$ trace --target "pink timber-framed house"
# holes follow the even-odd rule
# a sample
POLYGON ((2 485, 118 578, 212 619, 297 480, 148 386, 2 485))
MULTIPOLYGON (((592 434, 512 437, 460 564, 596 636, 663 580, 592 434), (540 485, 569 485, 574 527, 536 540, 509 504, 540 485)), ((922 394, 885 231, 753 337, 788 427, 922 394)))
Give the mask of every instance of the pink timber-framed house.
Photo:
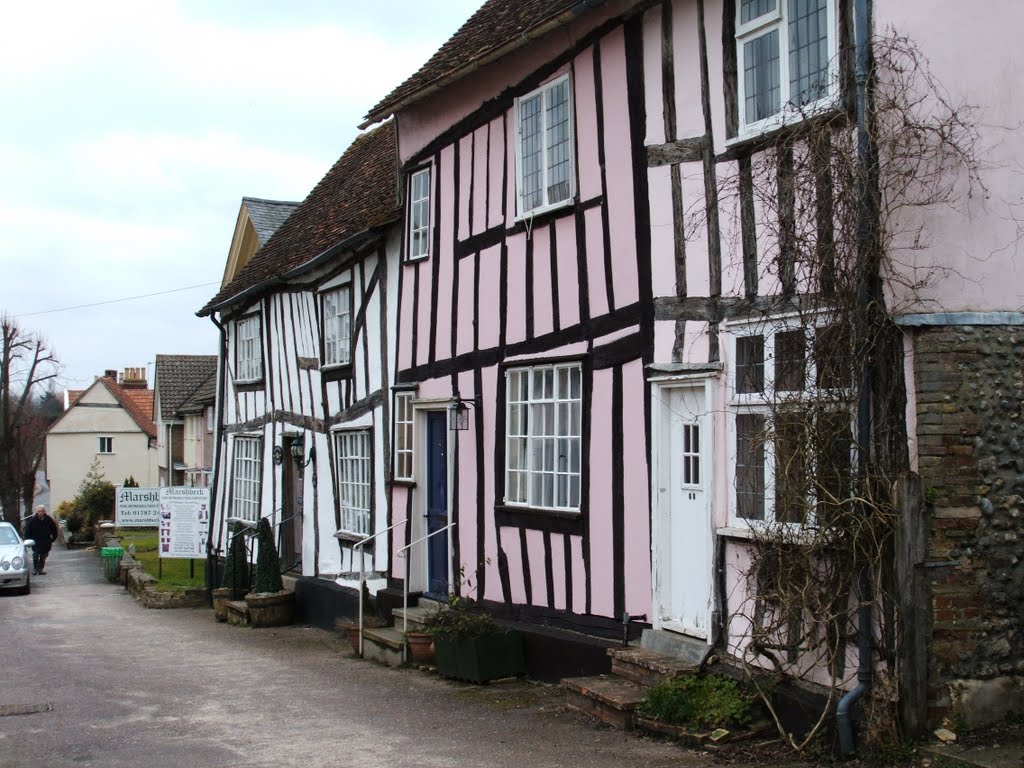
MULTIPOLYGON (((368 112, 368 124, 394 115, 404 211, 393 388, 392 583, 405 578, 401 549, 446 528, 411 552, 409 589, 440 595, 457 588, 507 617, 610 637, 643 628, 643 642, 699 659, 713 647, 740 653, 746 628, 729 615, 748 595, 751 530, 762 523, 791 523, 782 499, 781 455, 796 456, 781 428, 764 440, 766 389, 807 392, 828 388, 821 372, 830 353, 847 351, 829 331, 825 301, 818 321, 806 310, 825 296, 783 241, 797 226, 797 204, 811 194, 819 246, 831 237, 830 177, 804 188, 791 166, 821 115, 847 114, 851 132, 871 82, 856 80, 856 58, 889 23, 917 38, 958 94, 983 93, 997 103, 1009 76, 961 66, 943 42, 933 5, 909 0, 522 0, 489 0, 422 68, 368 112), (791 134, 767 196, 752 169, 791 134), (738 179, 734 210, 723 202, 725 178, 738 179)), ((924 248, 911 268, 937 269, 944 277, 908 296, 890 273, 880 293, 891 304, 898 374, 829 423, 832 461, 853 476, 884 406, 899 416, 894 440, 906 471, 930 490, 928 504, 903 503, 910 523, 897 593, 908 621, 884 631, 899 632, 898 687, 910 732, 950 711, 976 712, 970 696, 1021 688, 1013 657, 1022 647, 1012 610, 1021 590, 998 564, 1015 556, 985 529, 1013 527, 1020 497, 990 491, 1000 446, 977 442, 976 403, 945 365, 967 337, 970 354, 954 363, 961 376, 1011 376, 1003 364, 1021 315, 1021 293, 998 279, 1013 263, 1009 218, 975 211, 927 222, 963 254, 924 248), (986 546, 984 558, 961 557, 965 539, 986 546), (995 618, 978 620, 979 603, 995 618)), ((872 674, 872 633, 882 632, 878 605, 836 632, 839 695, 861 690, 872 674)), ((802 507, 849 491, 836 477, 814 480, 817 497, 798 500, 802 507)), ((1015 137, 994 156, 995 165, 1010 163, 1015 137)), ((993 183, 1012 196, 1013 179, 999 174, 993 183)))

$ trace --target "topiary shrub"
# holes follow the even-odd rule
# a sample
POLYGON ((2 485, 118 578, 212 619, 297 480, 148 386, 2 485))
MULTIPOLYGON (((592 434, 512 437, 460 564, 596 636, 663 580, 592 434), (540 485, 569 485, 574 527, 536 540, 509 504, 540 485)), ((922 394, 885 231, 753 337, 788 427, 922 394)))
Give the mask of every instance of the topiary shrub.
POLYGON ((58 519, 63 520, 66 524, 69 532, 74 535, 80 532, 84 527, 86 520, 83 512, 76 500, 66 500, 59 505, 56 511, 58 519))
POLYGON ((252 592, 258 594, 276 593, 284 590, 279 558, 269 520, 265 517, 260 520, 257 531, 257 539, 258 549, 255 578, 252 592))
POLYGON ((249 571, 243 534, 232 535, 226 560, 222 583, 221 587, 232 590, 231 600, 238 600, 248 591, 249 583, 249 571))
POLYGON ((693 731, 699 731, 747 725, 751 719, 752 702, 735 680, 719 675, 694 676, 690 675, 662 681, 651 689, 637 708, 637 714, 666 723, 682 726, 693 731))

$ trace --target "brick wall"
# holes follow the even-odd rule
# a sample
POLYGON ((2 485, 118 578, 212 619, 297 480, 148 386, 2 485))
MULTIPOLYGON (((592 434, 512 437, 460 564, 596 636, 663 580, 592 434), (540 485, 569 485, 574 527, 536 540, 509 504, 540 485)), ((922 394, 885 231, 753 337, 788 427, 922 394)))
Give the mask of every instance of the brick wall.
POLYGON ((1001 326, 920 328, 915 337, 915 378, 919 467, 924 497, 933 510, 927 570, 931 588, 931 640, 929 646, 929 715, 933 724, 950 717, 962 726, 988 722, 985 712, 966 711, 990 703, 972 693, 996 685, 1005 688, 1007 679, 1021 681, 1024 674, 1024 574, 1020 564, 1024 556, 1024 501, 1024 328, 1001 326))

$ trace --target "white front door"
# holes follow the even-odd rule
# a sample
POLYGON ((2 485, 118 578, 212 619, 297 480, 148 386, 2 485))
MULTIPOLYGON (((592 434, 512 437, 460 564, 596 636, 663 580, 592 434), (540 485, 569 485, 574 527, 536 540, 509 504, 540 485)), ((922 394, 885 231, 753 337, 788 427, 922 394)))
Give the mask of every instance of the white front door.
POLYGON ((705 390, 702 382, 697 386, 660 388, 661 413, 659 441, 658 476, 654 556, 656 628, 671 630, 702 638, 708 637, 712 599, 712 537, 710 509, 707 496, 710 485, 710 418, 707 412, 705 390))

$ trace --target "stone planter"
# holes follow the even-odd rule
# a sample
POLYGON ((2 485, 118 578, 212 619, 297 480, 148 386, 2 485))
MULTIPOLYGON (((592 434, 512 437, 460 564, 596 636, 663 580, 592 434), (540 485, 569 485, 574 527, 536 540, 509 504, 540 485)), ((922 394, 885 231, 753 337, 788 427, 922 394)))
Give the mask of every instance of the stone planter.
POLYGON ((522 634, 517 631, 508 630, 484 636, 468 637, 457 637, 438 632, 434 636, 435 657, 439 675, 445 677, 481 683, 500 678, 525 674, 522 634))
POLYGON ((250 593, 244 598, 249 611, 250 627, 269 627, 291 625, 294 621, 295 606, 294 601, 294 592, 286 590, 275 593, 250 593))
POLYGON ((215 619, 220 622, 226 622, 228 618, 228 602, 233 599, 233 590, 229 588, 217 588, 212 590, 212 600, 215 619))
POLYGON ((405 637, 408 651, 408 661, 417 664, 429 664, 433 662, 435 657, 434 640, 433 635, 428 633, 408 632, 405 637))

